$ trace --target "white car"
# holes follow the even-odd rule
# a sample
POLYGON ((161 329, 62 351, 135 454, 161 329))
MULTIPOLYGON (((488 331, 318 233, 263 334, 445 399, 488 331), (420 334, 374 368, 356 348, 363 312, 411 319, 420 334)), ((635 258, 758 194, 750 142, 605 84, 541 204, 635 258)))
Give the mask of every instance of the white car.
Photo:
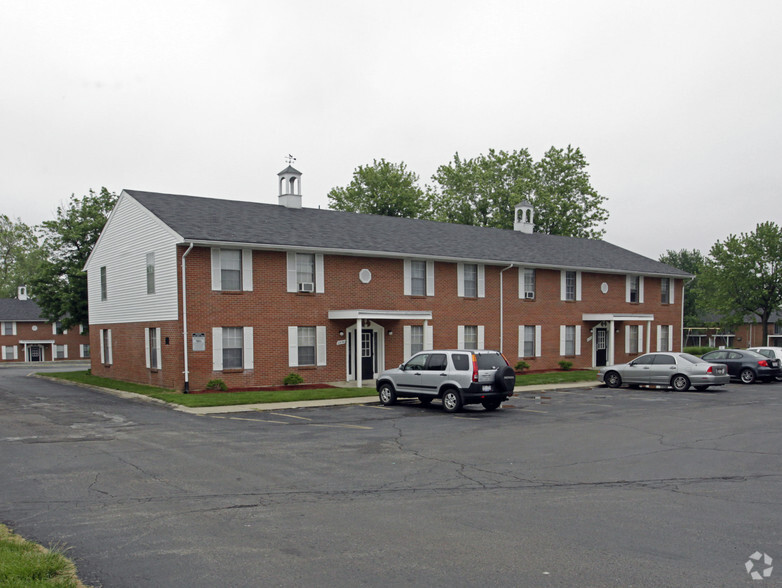
MULTIPOLYGON (((782 347, 764 346, 766 347, 752 347, 748 350, 754 351, 763 355, 771 359, 779 359, 782 363, 782 347)), ((782 381, 782 376, 777 376, 776 379, 778 381, 782 381)))

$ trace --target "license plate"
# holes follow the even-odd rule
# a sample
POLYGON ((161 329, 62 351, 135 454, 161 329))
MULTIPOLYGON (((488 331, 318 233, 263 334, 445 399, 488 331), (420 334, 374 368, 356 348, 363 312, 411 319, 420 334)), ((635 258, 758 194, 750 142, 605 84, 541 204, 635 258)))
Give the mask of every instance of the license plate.
POLYGON ((492 390, 492 386, 490 385, 486 385, 482 386, 482 391, 485 392, 491 392, 492 390))

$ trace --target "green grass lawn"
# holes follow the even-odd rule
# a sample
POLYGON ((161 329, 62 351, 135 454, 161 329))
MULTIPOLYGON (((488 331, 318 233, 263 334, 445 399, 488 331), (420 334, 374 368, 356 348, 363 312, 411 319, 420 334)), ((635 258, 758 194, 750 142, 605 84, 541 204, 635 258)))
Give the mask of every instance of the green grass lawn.
MULTIPOLYGON (((152 397, 170 403, 191 407, 201 407, 284 402, 373 396, 377 391, 373 388, 357 388, 353 387, 313 389, 295 389, 275 391, 248 391, 223 393, 183 394, 172 390, 94 376, 84 371, 45 373, 40 374, 83 384, 131 392, 152 397)), ((596 380, 596 370, 572 370, 533 374, 525 374, 516 377, 516 385, 539 385, 574 382, 590 382, 596 380)))
POLYGON ((0 524, 0 586, 5 587, 32 588, 43 587, 77 588, 85 586, 77 579, 75 567, 72 562, 59 552, 47 550, 36 544, 27 541, 11 532, 6 526, 0 524))

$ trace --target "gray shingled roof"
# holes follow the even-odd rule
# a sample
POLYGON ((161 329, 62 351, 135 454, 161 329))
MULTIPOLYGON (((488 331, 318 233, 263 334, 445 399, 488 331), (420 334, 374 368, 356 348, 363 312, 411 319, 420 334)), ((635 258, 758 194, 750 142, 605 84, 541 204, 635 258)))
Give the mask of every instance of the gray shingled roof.
POLYGON ((5 321, 30 322, 35 322, 44 321, 41 315, 41 311, 37 303, 32 300, 4 299, 0 299, 0 320, 5 321))
POLYGON ((541 234, 527 234, 516 231, 437 222, 431 221, 306 208, 296 209, 270 204, 124 190, 188 242, 228 242, 276 247, 307 248, 451 259, 478 260, 486 262, 527 264, 550 267, 588 269, 685 277, 690 274, 603 241, 541 234))

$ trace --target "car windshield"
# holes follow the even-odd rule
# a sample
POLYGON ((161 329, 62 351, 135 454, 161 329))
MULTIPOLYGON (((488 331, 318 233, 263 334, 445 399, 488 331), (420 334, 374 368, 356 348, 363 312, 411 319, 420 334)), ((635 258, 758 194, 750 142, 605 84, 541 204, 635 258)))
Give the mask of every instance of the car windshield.
POLYGON ((496 369, 507 366, 508 365, 500 353, 496 352, 492 352, 490 353, 484 353, 476 354, 477 360, 478 368, 483 370, 496 369))
POLYGON ((683 359, 684 359, 689 362, 695 364, 704 363, 708 363, 703 359, 687 353, 682 353, 678 356, 683 359))

